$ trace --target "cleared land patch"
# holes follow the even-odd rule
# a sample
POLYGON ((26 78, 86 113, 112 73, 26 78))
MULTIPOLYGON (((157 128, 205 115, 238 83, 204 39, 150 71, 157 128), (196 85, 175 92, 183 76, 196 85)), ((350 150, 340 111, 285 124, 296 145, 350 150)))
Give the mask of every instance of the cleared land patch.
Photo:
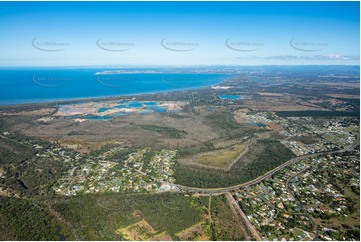
POLYGON ((245 150, 246 146, 244 144, 240 144, 234 146, 229 149, 218 151, 210 152, 198 155, 192 162, 198 164, 200 164, 213 167, 221 168, 225 168, 231 163, 245 150))
POLYGON ((201 241, 205 240, 205 241, 209 240, 209 238, 205 233, 205 232, 201 224, 199 223, 196 224, 176 234, 177 238, 178 238, 183 241, 201 241))
POLYGON ((168 240, 171 240, 171 237, 164 232, 160 233, 153 228, 148 222, 143 219, 143 220, 140 221, 125 228, 120 228, 116 230, 116 234, 123 235, 126 239, 131 240, 138 240, 142 241, 147 240, 154 240, 155 237, 168 240))

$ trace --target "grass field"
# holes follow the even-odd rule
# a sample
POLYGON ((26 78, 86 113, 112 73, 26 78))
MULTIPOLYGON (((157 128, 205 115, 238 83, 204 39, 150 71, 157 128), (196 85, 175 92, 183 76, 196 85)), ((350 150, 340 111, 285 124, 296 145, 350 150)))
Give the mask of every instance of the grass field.
POLYGON ((241 144, 233 147, 229 149, 221 151, 213 152, 208 153, 199 155, 193 160, 193 163, 201 164, 203 165, 216 167, 221 168, 225 168, 237 158, 241 152, 243 152, 245 148, 245 145, 241 144))

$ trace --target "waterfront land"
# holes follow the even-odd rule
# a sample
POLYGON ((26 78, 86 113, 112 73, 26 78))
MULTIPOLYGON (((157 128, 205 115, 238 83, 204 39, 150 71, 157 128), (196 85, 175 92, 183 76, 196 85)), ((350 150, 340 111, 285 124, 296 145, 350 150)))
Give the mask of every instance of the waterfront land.
POLYGON ((200 89, 77 101, 0 106, 0 232, 0 240, 245 240, 358 240, 360 236, 360 175, 359 149, 360 123, 358 67, 292 67, 252 68, 222 67, 207 69, 209 73, 230 74, 223 83, 200 89))

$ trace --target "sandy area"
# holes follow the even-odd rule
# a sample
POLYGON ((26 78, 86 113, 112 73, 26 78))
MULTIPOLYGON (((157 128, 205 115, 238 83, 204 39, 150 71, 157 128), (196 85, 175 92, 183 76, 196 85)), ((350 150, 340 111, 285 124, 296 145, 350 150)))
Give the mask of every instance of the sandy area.
MULTIPOLYGON (((145 110, 145 105, 138 107, 128 107, 116 108, 120 105, 119 101, 112 101, 110 102, 92 102, 77 104, 64 105, 60 106, 59 111, 54 115, 59 116, 85 115, 105 116, 112 115, 118 113, 139 113, 145 110), (110 108, 102 112, 97 112, 101 108, 110 108)), ((158 104, 157 106, 166 108, 167 111, 181 111, 188 102, 170 101, 166 102, 157 102, 158 104)))

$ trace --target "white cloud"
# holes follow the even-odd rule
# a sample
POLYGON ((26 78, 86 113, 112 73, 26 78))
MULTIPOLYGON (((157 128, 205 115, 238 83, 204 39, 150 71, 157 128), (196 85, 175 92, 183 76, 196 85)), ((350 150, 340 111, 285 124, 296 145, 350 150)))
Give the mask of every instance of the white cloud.
POLYGON ((264 60, 327 60, 338 60, 338 61, 342 60, 346 61, 351 60, 359 60, 360 56, 345 55, 339 54, 328 54, 324 55, 309 55, 305 56, 291 55, 287 55, 267 56, 260 56, 250 55, 237 57, 237 59, 245 59, 264 60))

